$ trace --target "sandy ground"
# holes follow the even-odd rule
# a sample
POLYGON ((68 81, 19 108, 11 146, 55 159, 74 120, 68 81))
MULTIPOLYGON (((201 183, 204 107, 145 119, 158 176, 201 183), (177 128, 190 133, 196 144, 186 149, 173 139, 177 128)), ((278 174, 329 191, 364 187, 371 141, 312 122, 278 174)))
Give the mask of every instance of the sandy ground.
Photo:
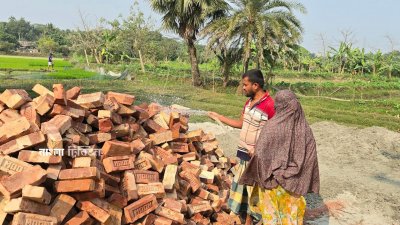
MULTIPOLYGON (((380 127, 372 127, 364 129, 359 129, 336 124, 331 122, 320 122, 311 125, 316 139, 320 170, 321 184, 321 195, 307 195, 307 204, 309 209, 317 210, 322 209, 322 215, 316 214, 312 219, 308 219, 306 223, 313 225, 400 225, 400 134, 380 127), (324 204, 329 206, 330 210, 323 210, 324 204)), ((213 132, 216 136, 226 155, 234 157, 239 130, 221 126, 211 123, 196 123, 190 125, 190 129, 202 128, 206 132, 213 132)))

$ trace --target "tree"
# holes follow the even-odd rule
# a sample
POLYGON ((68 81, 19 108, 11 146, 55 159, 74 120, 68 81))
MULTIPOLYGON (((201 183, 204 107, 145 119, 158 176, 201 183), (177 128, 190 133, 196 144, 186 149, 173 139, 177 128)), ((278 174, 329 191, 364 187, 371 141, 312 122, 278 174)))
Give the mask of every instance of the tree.
POLYGON ((57 49, 58 45, 52 38, 46 36, 42 36, 38 41, 38 49, 43 53, 47 53, 54 52, 55 49, 57 49))
POLYGON ((123 22, 123 31, 122 35, 124 36, 124 40, 133 51, 139 56, 142 72, 145 72, 145 55, 144 53, 150 45, 149 41, 150 35, 152 29, 152 25, 145 20, 143 12, 137 11, 134 10, 139 7, 137 7, 137 3, 136 1, 131 9, 129 17, 123 22))
POLYGON ((220 29, 224 29, 228 39, 240 44, 243 48, 243 71, 248 71, 250 61, 252 56, 252 48, 255 55, 258 69, 263 66, 265 57, 263 51, 272 52, 279 52, 284 44, 293 43, 298 42, 302 31, 301 23, 294 14, 294 10, 298 10, 302 13, 306 12, 304 6, 299 3, 282 0, 232 0, 232 10, 227 19, 226 27, 220 29))
POLYGON ((197 39, 197 35, 202 27, 210 21, 223 15, 227 8, 227 3, 222 0, 149 0, 152 7, 156 12, 163 14, 163 27, 168 30, 177 33, 182 38, 183 38, 188 48, 188 51, 191 63, 192 83, 195 86, 199 86, 202 84, 201 80, 195 43, 197 39))
POLYGON ((18 44, 17 38, 16 38, 12 35, 7 33, 5 29, 5 23, 1 23, 0 26, 0 51, 9 52, 10 52, 15 49, 18 44))

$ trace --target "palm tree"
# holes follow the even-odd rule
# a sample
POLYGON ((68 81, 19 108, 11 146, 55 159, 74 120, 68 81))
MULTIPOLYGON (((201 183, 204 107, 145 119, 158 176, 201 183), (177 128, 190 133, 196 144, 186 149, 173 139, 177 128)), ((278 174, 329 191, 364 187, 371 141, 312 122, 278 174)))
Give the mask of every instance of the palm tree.
POLYGON ((198 65, 197 54, 195 44, 197 37, 197 35, 203 26, 214 19, 221 17, 225 12, 228 6, 226 2, 222 0, 149 0, 152 7, 156 12, 163 14, 163 25, 165 29, 176 33, 183 38, 188 47, 188 51, 191 63, 192 80, 193 86, 200 86, 202 82, 201 81, 200 73, 198 65))
POLYGON ((204 38, 208 37, 208 43, 206 49, 213 52, 217 58, 222 69, 223 82, 223 86, 227 87, 229 81, 229 77, 231 69, 236 63, 240 62, 243 50, 235 40, 229 40, 224 28, 228 26, 228 22, 227 17, 223 17, 225 18, 220 18, 207 25, 201 32, 201 37, 204 38))
POLYGON ((255 46, 255 52, 257 67, 261 68, 264 63, 264 51, 278 51, 283 43, 294 42, 299 40, 302 29, 301 24, 294 14, 294 10, 298 10, 304 14, 306 10, 302 4, 284 0, 231 0, 232 11, 227 19, 227 26, 220 29, 225 30, 226 39, 240 44, 243 48, 243 61, 244 71, 248 70, 252 54, 252 46, 255 46))

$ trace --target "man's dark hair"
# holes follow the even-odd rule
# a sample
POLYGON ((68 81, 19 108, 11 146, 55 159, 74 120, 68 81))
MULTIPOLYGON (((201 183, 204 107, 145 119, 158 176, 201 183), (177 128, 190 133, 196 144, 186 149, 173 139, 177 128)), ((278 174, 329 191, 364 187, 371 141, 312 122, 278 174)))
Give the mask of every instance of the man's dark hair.
POLYGON ((251 69, 253 70, 249 70, 242 75, 242 79, 244 79, 246 76, 250 82, 253 83, 257 83, 262 89, 264 86, 264 78, 262 73, 261 70, 255 69, 251 69))

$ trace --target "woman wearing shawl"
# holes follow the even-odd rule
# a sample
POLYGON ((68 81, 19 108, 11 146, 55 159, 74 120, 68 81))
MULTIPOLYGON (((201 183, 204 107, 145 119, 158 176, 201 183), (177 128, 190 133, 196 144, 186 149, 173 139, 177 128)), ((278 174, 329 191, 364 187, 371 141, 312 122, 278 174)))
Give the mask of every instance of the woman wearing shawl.
POLYGON ((276 113, 274 117, 266 123, 258 139, 255 150, 255 154, 250 161, 239 183, 254 186, 254 190, 251 196, 252 207, 258 209, 263 218, 262 219, 264 225, 302 225, 306 206, 304 196, 309 192, 319 193, 319 173, 315 140, 308 124, 301 106, 294 93, 288 90, 278 91, 275 97, 275 105, 276 113))

